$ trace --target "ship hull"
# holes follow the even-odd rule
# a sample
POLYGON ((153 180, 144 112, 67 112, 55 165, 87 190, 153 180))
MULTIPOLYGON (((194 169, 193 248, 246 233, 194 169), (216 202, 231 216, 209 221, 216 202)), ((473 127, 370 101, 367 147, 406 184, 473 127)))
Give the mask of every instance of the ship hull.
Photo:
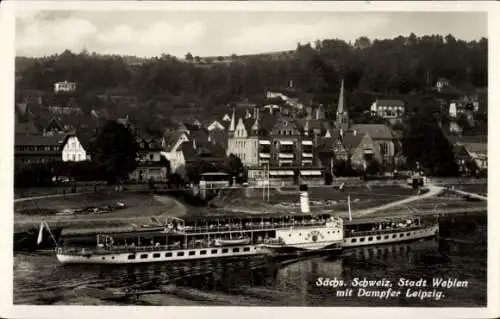
POLYGON ((402 242, 426 238, 436 236, 439 231, 439 225, 433 225, 428 227, 413 230, 405 231, 394 231, 389 233, 381 234, 374 234, 359 236, 344 237, 342 246, 346 248, 355 247, 374 245, 386 244, 402 242))
POLYGON ((245 245, 241 246, 220 247, 174 250, 156 250, 121 253, 81 253, 75 254, 65 253, 64 250, 57 250, 56 255, 59 262, 63 264, 131 264, 161 262, 180 261, 217 258, 247 256, 265 254, 265 249, 260 245, 245 245))

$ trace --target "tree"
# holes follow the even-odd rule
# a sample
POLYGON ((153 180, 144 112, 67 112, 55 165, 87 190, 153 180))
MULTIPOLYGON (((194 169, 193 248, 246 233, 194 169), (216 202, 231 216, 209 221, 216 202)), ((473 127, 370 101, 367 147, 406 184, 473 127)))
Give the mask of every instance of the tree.
POLYGON ((404 132, 403 143, 403 150, 406 155, 410 165, 415 165, 417 162, 437 176, 455 176, 459 173, 452 147, 449 140, 445 136, 438 124, 436 119, 431 115, 420 113, 415 113, 410 119, 404 132))
POLYGON ((185 59, 189 62, 192 62, 193 61, 193 57, 191 53, 189 52, 185 55, 185 59))
POLYGON ((114 121, 107 121, 101 128, 93 144, 93 152, 94 150, 93 160, 102 167, 104 176, 108 182, 113 184, 117 182, 126 180, 128 176, 137 166, 136 160, 137 152, 137 146, 133 135, 128 128, 114 121))
POLYGON ((370 175, 376 175, 380 170, 380 165, 376 160, 372 159, 373 160, 368 161, 367 166, 365 172, 365 174, 370 175))
POLYGON ((228 158, 228 170, 230 175, 236 178, 236 181, 240 183, 246 181, 246 171, 239 157, 233 154, 230 154, 228 158))

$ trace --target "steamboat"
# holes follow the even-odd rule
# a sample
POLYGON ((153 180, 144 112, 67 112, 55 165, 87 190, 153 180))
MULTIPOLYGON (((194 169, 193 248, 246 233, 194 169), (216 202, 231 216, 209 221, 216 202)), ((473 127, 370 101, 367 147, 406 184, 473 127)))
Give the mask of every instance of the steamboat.
POLYGON ((100 232, 96 234, 96 245, 92 247, 80 247, 76 245, 60 244, 56 248, 56 256, 60 263, 124 264, 176 261, 228 257, 235 257, 264 254, 271 255, 286 251, 312 251, 321 250, 338 251, 342 250, 343 230, 343 220, 328 214, 312 215, 309 210, 307 190, 301 193, 301 203, 302 213, 284 215, 240 216, 207 216, 183 219, 172 217, 166 217, 161 220, 155 219, 158 223, 146 227, 110 232, 100 232))
POLYGON ((344 229, 343 247, 347 248, 354 247, 395 243, 420 239, 436 236, 439 231, 439 223, 429 220, 423 220, 422 218, 410 216, 399 216, 401 217, 382 218, 366 220, 350 221, 345 222, 344 229))
MULTIPOLYGON (((415 214, 409 216, 401 215, 394 217, 386 217, 352 220, 350 196, 347 199, 349 216, 349 220, 344 223, 344 233, 342 246, 346 248, 374 245, 396 243, 427 238, 436 236, 439 232, 439 223, 431 217, 425 219, 420 217, 416 217, 415 214)), ((414 214, 419 212, 412 211, 414 214)))

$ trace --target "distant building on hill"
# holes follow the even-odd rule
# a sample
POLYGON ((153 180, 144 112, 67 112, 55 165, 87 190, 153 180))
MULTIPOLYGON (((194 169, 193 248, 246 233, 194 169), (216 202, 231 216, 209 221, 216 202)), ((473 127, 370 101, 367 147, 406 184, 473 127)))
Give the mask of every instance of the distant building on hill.
POLYGON ((64 81, 62 82, 58 82, 54 83, 54 91, 55 93, 66 92, 73 92, 76 90, 77 84, 78 83, 72 82, 64 81))
POLYGON ((373 102, 370 108, 370 113, 371 111, 372 116, 378 116, 388 120, 391 124, 400 123, 402 122, 405 111, 405 106, 404 102, 400 100, 385 99, 381 99, 373 102))
POLYGON ((439 78, 436 83, 436 89, 438 92, 442 92, 443 90, 444 89, 449 87, 450 85, 449 81, 447 79, 443 78, 439 78))

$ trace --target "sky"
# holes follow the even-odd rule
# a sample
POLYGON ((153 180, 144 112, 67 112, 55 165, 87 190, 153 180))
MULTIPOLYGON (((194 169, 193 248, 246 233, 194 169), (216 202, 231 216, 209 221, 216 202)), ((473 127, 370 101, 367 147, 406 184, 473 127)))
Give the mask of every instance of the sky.
POLYGON ((76 52, 85 49, 92 53, 132 55, 149 57, 167 54, 182 57, 189 51, 194 56, 227 56, 233 54, 249 54, 296 49, 297 43, 313 42, 318 39, 338 38, 347 41, 352 41, 361 36, 366 36, 371 39, 392 38, 400 35, 407 36, 413 32, 418 36, 436 34, 446 35, 451 34, 457 38, 465 40, 472 40, 487 36, 487 17, 485 13, 475 12, 394 12, 390 13, 378 12, 316 12, 198 11, 30 11, 23 10, 16 13, 16 54, 23 56, 41 56, 60 53, 66 49, 76 52))

